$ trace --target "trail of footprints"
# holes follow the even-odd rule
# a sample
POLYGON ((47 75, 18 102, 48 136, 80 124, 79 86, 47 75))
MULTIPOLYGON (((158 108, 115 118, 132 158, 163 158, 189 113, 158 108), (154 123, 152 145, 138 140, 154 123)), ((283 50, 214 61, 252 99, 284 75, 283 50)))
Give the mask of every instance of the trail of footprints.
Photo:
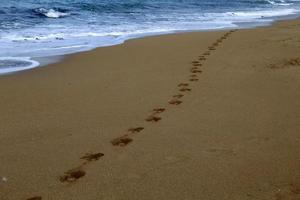
MULTIPOLYGON (((102 153, 87 153, 79 159, 83 161, 79 166, 72 169, 68 170, 62 175, 59 178, 60 182, 69 184, 75 182, 86 175, 85 167, 92 162, 97 161, 105 155, 102 153)), ((202 72, 201 68, 212 52, 216 50, 219 45, 225 40, 233 33, 238 30, 231 30, 226 33, 220 38, 215 41, 203 54, 199 56, 197 60, 191 62, 192 66, 189 71, 188 80, 189 82, 193 83, 199 80, 199 76, 202 72)), ((132 127, 127 129, 124 135, 113 139, 110 141, 111 145, 121 147, 125 147, 133 141, 132 137, 136 134, 141 132, 146 129, 142 126, 138 127, 132 127)), ((193 90, 189 87, 191 83, 184 82, 177 85, 178 89, 178 93, 173 95, 171 99, 167 103, 172 106, 177 106, 183 103, 182 99, 185 95, 193 90)), ((160 108, 155 108, 150 111, 149 116, 145 117, 145 122, 152 123, 157 123, 162 120, 161 114, 167 110, 162 107, 158 107, 160 108)), ((42 197, 38 196, 37 196, 26 199, 27 200, 42 200, 42 197)))

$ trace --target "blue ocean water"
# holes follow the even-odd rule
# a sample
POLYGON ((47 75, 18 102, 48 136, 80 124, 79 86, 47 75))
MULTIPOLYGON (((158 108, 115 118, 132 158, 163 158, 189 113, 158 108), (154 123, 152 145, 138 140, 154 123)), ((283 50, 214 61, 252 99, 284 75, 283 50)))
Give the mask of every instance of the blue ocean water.
POLYGON ((127 39, 149 35, 161 34, 182 31, 217 29, 228 28, 238 28, 242 23, 268 24, 278 17, 296 14, 300 11, 300 0, 125 0, 11 0, 1 1, 0 8, 0 73, 4 73, 19 70, 35 67, 39 63, 29 60, 31 58, 60 55, 92 49, 96 47, 118 44, 127 39))

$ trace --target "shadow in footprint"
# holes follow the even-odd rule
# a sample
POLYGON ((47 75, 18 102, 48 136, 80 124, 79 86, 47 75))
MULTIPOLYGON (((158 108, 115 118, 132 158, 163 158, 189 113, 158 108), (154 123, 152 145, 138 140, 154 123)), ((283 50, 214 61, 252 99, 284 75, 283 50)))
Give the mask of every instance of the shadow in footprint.
POLYGON ((80 159, 85 160, 90 162, 92 161, 96 161, 100 159, 100 158, 104 156, 104 154, 102 153, 86 153, 85 155, 80 158, 80 159))
POLYGON ((182 88, 180 89, 179 90, 179 91, 184 92, 191 91, 191 89, 189 88, 182 88))
POLYGON ((182 103, 182 101, 175 99, 177 100, 174 99, 172 100, 171 101, 170 99, 169 104, 174 105, 178 105, 182 103))
POLYGON ((195 78, 199 77, 195 74, 192 74, 188 77, 195 78))
POLYGON ((133 141, 133 140, 126 135, 119 137, 112 140, 111 143, 113 146, 122 146, 122 147, 127 145, 133 141))
POLYGON ((163 108, 156 108, 152 110, 154 114, 158 114, 163 112, 167 109, 163 108))
POLYGON ((200 62, 198 61, 192 61, 192 64, 200 64, 200 62))
POLYGON ((194 78, 190 79, 188 79, 192 82, 195 82, 199 80, 200 79, 194 78))
POLYGON ((66 182, 70 183, 74 182, 79 179, 86 175, 86 172, 82 170, 77 168, 78 169, 73 169, 66 172, 65 173, 63 176, 60 176, 60 181, 62 182, 66 182))
POLYGON ((142 131, 143 129, 144 131, 144 127, 138 127, 134 128, 130 128, 129 127, 128 132, 133 133, 138 133, 142 131))
POLYGON ((178 98, 179 99, 183 97, 185 95, 181 94, 177 94, 179 95, 173 95, 174 98, 178 98))
POLYGON ((32 197, 25 200, 42 200, 42 197, 40 196, 34 196, 36 197, 32 197))
POLYGON ((193 64, 193 66, 202 66, 202 64, 193 64))
POLYGON ((157 116, 151 115, 145 119, 147 120, 145 121, 152 122, 157 122, 161 120, 162 118, 157 116))
POLYGON ((186 87, 190 85, 187 83, 181 83, 177 85, 179 86, 177 87, 186 87))
POLYGON ((200 70, 191 70, 190 72, 195 74, 198 73, 202 73, 202 71, 200 70))

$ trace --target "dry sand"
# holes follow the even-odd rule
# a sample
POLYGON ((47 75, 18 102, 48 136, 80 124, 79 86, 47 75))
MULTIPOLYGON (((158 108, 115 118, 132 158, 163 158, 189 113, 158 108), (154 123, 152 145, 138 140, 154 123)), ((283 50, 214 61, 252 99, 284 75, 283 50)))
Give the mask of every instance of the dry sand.
POLYGON ((273 200, 300 200, 300 20, 292 20, 278 23, 272 26, 247 30, 175 34, 131 40, 121 45, 102 48, 69 56, 60 63, 7 76, 0 77, 0 177, 0 200, 40 199, 49 200, 149 200, 155 199, 168 200, 242 200, 246 199, 273 200), (217 40, 221 41, 212 46, 217 40))

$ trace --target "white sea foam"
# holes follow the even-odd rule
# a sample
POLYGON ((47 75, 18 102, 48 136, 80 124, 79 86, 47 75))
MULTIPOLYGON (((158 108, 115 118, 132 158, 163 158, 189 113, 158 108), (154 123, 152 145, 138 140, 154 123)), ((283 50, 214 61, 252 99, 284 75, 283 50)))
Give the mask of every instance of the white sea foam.
POLYGON ((283 0, 273 1, 275 0, 267 0, 267 2, 273 5, 286 6, 293 5, 291 3, 287 3, 283 0))
POLYGON ((37 8, 39 9, 34 10, 40 14, 44 15, 45 17, 52 18, 57 18, 64 17, 70 15, 70 13, 61 12, 53 9, 37 8))
POLYGON ((33 68, 39 66, 39 62, 33 60, 32 61, 30 57, 0 57, 0 74, 4 74, 13 72, 25 70, 33 68))

